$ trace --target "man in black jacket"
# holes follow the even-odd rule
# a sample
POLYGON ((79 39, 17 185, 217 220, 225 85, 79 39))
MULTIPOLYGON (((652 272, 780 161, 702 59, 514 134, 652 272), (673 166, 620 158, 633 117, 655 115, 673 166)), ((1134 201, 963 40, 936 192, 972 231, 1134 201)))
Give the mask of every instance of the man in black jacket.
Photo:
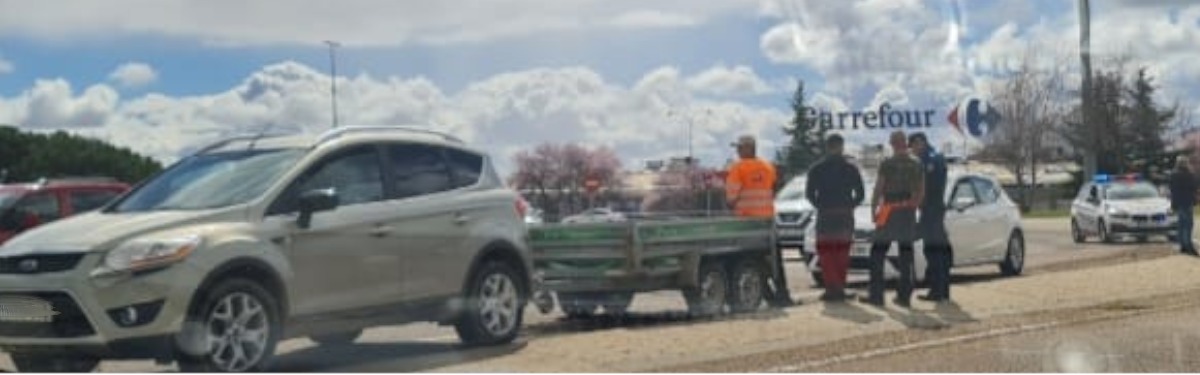
POLYGON ((816 207, 816 241, 818 260, 822 271, 825 291, 820 298, 824 301, 842 301, 850 297, 844 290, 850 261, 849 256, 850 247, 853 243, 854 211, 863 201, 865 197, 863 183, 859 169, 843 157, 844 139, 836 134, 828 137, 826 141, 826 156, 808 171, 805 192, 806 198, 816 207))
POLYGON ((1173 210, 1178 216, 1178 229, 1176 235, 1178 239, 1181 252, 1192 255, 1198 255, 1192 239, 1194 224, 1194 213, 1193 209, 1196 203, 1197 181, 1186 158, 1181 157, 1177 162, 1175 170, 1171 177, 1170 184, 1171 205, 1173 210))
POLYGON ((950 300, 951 269, 953 265, 953 252, 944 223, 946 212, 945 191, 948 177, 947 165, 943 155, 937 152, 930 144, 925 134, 920 132, 909 135, 909 144, 913 154, 919 158, 924 169, 925 198, 920 209, 918 230, 922 240, 923 251, 927 262, 926 277, 930 288, 928 294, 919 298, 929 301, 942 302, 950 300))

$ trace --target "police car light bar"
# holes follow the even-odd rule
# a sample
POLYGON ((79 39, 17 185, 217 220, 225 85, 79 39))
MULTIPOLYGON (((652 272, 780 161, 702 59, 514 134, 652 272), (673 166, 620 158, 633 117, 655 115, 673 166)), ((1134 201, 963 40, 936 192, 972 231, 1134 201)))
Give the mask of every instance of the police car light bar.
POLYGON ((1118 175, 1111 175, 1101 174, 1095 175, 1093 181, 1097 183, 1106 183, 1118 181, 1126 182, 1130 182, 1143 181, 1142 175, 1135 173, 1130 174, 1118 175))

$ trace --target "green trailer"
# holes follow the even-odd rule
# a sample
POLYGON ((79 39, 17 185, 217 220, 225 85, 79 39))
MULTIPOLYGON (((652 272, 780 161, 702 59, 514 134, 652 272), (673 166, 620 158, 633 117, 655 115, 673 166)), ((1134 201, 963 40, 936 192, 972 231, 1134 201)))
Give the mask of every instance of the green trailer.
POLYGON ((567 316, 576 318, 602 314, 622 314, 628 309, 635 293, 669 290, 682 290, 691 314, 704 315, 757 310, 765 303, 788 298, 783 277, 781 260, 776 246, 774 224, 772 219, 720 218, 691 218, 668 220, 640 219, 614 223, 541 225, 529 228, 529 239, 534 256, 535 278, 539 287, 535 302, 544 314, 553 311, 555 296, 559 307, 567 316))

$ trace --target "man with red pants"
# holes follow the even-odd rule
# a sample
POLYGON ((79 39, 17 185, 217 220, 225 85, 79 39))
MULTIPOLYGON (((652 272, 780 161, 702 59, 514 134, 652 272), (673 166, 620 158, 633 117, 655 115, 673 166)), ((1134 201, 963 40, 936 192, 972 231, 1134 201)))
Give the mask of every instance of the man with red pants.
POLYGON ((853 243, 854 209, 863 203, 865 196, 860 170, 844 157, 844 139, 839 135, 835 134, 828 137, 825 143, 826 155, 807 174, 805 193, 807 199, 816 207, 816 241, 818 261, 822 271, 825 290, 820 299, 827 302, 840 302, 852 297, 845 292, 846 279, 850 261, 849 256, 850 247, 853 243))

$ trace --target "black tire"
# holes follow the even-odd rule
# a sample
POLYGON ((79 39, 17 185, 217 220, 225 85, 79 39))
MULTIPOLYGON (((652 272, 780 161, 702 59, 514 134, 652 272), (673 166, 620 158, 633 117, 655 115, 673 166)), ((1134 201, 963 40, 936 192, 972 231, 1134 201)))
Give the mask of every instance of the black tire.
POLYGON ((684 295, 691 315, 699 317, 708 317, 722 314, 725 310, 729 295, 728 287, 729 283, 728 273, 721 263, 716 261, 704 261, 701 265, 697 277, 697 285, 684 290, 684 295))
POLYGON ((455 325, 456 332, 463 343, 469 346, 497 345, 511 343, 518 335, 522 324, 525 303, 527 299, 527 285, 513 266, 501 261, 491 261, 484 264, 473 274, 465 295, 467 307, 455 325), (493 323, 499 327, 488 327, 493 323))
POLYGON ((1077 221, 1073 218, 1071 221, 1071 233, 1073 241, 1078 244, 1086 242, 1086 236, 1078 225, 1077 221))
POLYGON ((98 367, 100 360, 96 358, 88 357, 74 357, 60 356, 26 353, 13 353, 9 355, 15 367, 18 372, 48 373, 84 373, 93 372, 98 367))
POLYGON ((1114 239, 1109 231, 1105 222, 1102 219, 1098 224, 1100 236, 1100 240, 1105 243, 1113 243, 1114 239))
POLYGON ((1139 243, 1144 243, 1148 242, 1149 238, 1148 236, 1142 235, 1141 236, 1137 236, 1136 239, 1139 243))
POLYGON ((560 308, 569 319, 585 319, 594 317, 600 307, 599 301, 593 295, 586 293, 558 293, 558 299, 560 308))
POLYGON ((320 346, 340 346, 351 345, 359 338, 360 338, 363 332, 362 330, 357 330, 353 331, 327 334, 315 335, 309 337, 310 340, 316 343, 320 346))
POLYGON ((767 283, 767 270, 764 262, 753 259, 744 259, 739 261, 735 261, 730 269, 729 302, 731 309, 734 313, 743 313, 757 311, 766 299, 767 283))
MULTIPOLYGON (((247 358, 240 363, 232 358, 226 364, 222 358, 228 352, 232 355, 237 355, 235 350, 224 350, 231 347, 205 348, 206 354, 197 356, 178 351, 177 362, 182 372, 256 372, 268 370, 277 344, 281 336, 281 327, 280 307, 277 298, 256 282, 238 278, 233 278, 218 283, 192 307, 188 317, 188 322, 194 322, 204 328, 202 334, 231 335, 241 333, 245 334, 244 338, 251 336, 262 336, 261 347, 257 349, 257 353, 244 353, 247 348, 246 341, 241 341, 242 356, 249 355, 257 358, 247 358), (218 317, 218 310, 227 310, 231 317, 227 318, 218 317), (260 335, 249 334, 246 330, 266 330, 260 335), (235 321, 234 328, 229 327, 229 320, 235 321), (246 313, 255 310, 259 312, 246 313), (218 324, 221 319, 224 323, 218 324)), ((225 338, 232 341, 232 335, 225 338)))
POLYGON ((1010 235, 1007 247, 1005 258, 1000 265, 1001 274, 1004 276, 1017 276, 1021 274, 1023 270, 1025 257, 1026 257, 1025 245, 1023 237, 1020 232, 1015 232, 1010 235))

